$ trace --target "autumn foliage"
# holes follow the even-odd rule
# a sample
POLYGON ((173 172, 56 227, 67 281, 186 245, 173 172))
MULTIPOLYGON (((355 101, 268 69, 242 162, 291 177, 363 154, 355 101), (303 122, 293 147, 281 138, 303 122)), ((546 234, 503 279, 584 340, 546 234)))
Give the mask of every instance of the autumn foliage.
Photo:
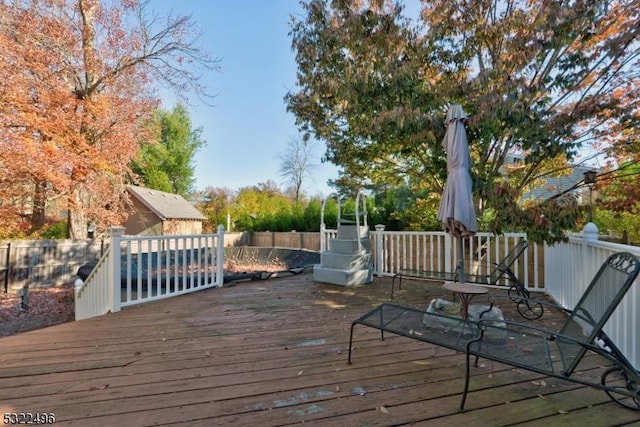
POLYGON ((535 208, 523 206, 519 199, 549 177, 561 175, 584 152, 597 152, 606 156, 610 168, 625 160, 638 160, 640 137, 640 82, 637 71, 640 67, 640 3, 636 0, 583 0, 567 2, 542 0, 421 0, 418 16, 410 16, 403 2, 370 0, 354 1, 307 0, 303 4, 305 15, 292 17, 292 45, 298 66, 297 86, 284 97, 302 132, 327 143, 326 157, 345 171, 338 183, 353 187, 409 184, 414 192, 441 193, 446 173, 441 143, 444 132, 443 121, 448 104, 460 103, 469 116, 467 131, 473 163, 472 174, 478 212, 514 210, 511 223, 491 221, 495 230, 533 224, 539 240, 555 241, 561 234, 554 232, 567 224, 566 203, 555 207, 556 199, 536 209, 548 215, 536 219, 535 208), (514 204, 500 205, 509 199, 491 193, 505 180, 514 193, 514 204), (517 168, 511 168, 514 156, 521 160, 517 168))
MULTIPOLYGON (((136 155, 139 145, 155 138, 152 127, 144 126, 159 103, 154 83, 165 68, 164 76, 177 86, 181 77, 190 76, 177 61, 179 51, 188 51, 196 57, 199 51, 190 48, 188 39, 190 24, 187 18, 167 19, 166 25, 156 33, 143 21, 144 7, 136 0, 110 2, 94 0, 36 0, 27 2, 1 2, 0 7, 0 107, 0 190, 2 198, 0 228, 7 235, 27 219, 32 229, 43 225, 46 210, 67 213, 70 237, 85 237, 88 222, 103 227, 118 224, 127 213, 127 201, 123 190, 125 183, 137 180, 130 168, 131 159, 136 155)), ((205 65, 213 66, 202 56, 205 65)))

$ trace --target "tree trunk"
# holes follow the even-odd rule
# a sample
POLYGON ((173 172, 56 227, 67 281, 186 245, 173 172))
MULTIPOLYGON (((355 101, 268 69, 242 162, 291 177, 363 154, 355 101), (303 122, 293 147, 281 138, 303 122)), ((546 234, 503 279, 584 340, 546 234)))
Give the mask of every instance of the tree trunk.
POLYGON ((35 183, 33 199, 31 222, 31 226, 32 230, 38 230, 42 228, 45 224, 46 220, 46 189, 47 185, 46 181, 39 181, 35 183))
POLYGON ((68 210, 68 234, 71 239, 83 239, 87 238, 87 221, 85 217, 84 212, 80 209, 68 210))
POLYGON ((88 237, 88 233, 87 229, 88 225, 87 210, 89 207, 89 197, 85 188, 79 183, 70 195, 73 199, 71 204, 72 208, 68 211, 68 230, 69 238, 74 239, 84 239, 88 237))

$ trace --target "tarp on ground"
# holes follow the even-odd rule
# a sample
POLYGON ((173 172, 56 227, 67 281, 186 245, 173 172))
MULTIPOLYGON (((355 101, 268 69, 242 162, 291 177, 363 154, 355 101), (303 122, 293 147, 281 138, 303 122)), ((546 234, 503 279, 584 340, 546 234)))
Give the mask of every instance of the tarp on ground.
POLYGON ((271 266, 275 267, 282 266, 286 270, 300 268, 320 263, 320 254, 317 252, 295 249, 273 248, 242 246, 240 247, 226 247, 224 250, 225 264, 231 263, 240 266, 247 266, 251 267, 262 266, 271 266))

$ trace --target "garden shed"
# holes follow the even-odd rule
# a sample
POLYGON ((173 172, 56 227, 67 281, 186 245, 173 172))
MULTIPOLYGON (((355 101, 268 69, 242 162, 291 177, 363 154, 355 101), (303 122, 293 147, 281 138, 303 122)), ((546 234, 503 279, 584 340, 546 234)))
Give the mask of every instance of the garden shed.
POLYGON ((180 195, 132 185, 128 189, 134 209, 132 213, 123 225, 126 229, 126 234, 131 235, 196 235, 202 233, 202 221, 206 219, 195 207, 180 195))

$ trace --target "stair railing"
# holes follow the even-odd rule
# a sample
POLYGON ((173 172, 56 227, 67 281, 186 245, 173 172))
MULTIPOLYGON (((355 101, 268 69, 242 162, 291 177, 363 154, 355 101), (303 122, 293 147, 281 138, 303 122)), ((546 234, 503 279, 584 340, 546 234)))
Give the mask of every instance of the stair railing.
POLYGON ((340 199, 336 193, 332 193, 322 201, 321 212, 320 237, 320 252, 323 252, 327 250, 326 231, 326 226, 324 220, 324 216, 326 204, 328 200, 332 198, 336 199, 338 206, 338 212, 337 223, 339 226, 341 219, 341 203, 340 199))
POLYGON ((367 219, 366 196, 363 194, 361 188, 357 193, 355 203, 356 228, 356 234, 358 245, 358 253, 362 253, 362 244, 360 234, 360 224, 359 203, 362 199, 364 211, 363 209, 364 226, 367 227, 367 219))
MULTIPOLYGON (((332 198, 336 200, 338 205, 337 224, 339 226, 341 222, 341 201, 339 197, 336 193, 332 193, 322 201, 321 209, 320 240, 320 251, 323 252, 327 250, 326 231, 326 225, 324 219, 325 208, 328 200, 332 198)), ((356 233, 358 244, 358 252, 362 252, 362 245, 360 237, 360 202, 362 202, 363 212, 363 226, 368 226, 367 217, 366 197, 360 189, 356 195, 355 203, 356 233)))

